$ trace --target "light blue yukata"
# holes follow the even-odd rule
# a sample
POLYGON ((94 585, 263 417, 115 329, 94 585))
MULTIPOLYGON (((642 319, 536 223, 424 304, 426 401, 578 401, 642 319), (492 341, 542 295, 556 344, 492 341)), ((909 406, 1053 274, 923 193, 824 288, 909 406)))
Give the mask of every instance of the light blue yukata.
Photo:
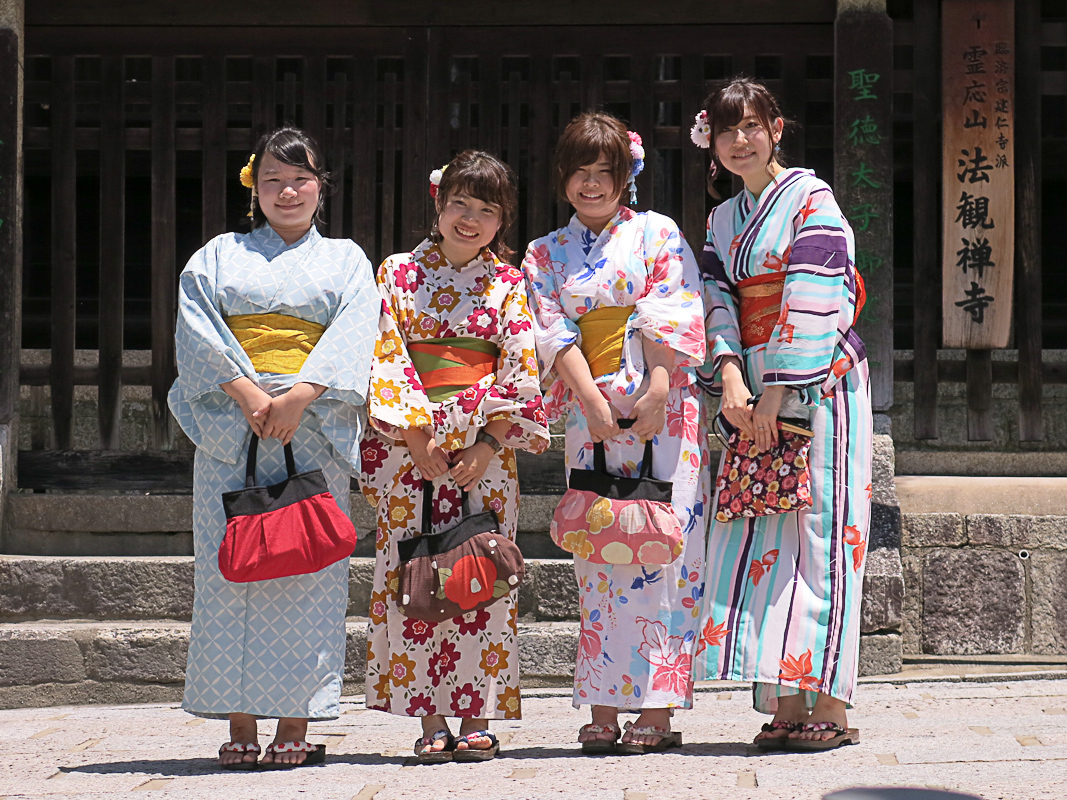
POLYGON ((819 692, 850 702, 856 682, 864 560, 870 523, 873 429, 865 347, 852 326, 858 305, 853 235, 828 186, 808 170, 790 169, 780 174, 757 199, 747 189, 714 209, 709 218, 707 240, 701 264, 705 283, 706 325, 710 357, 703 376, 713 394, 718 394, 722 358, 733 354, 742 360, 747 388, 758 395, 770 384, 788 387, 779 416, 810 418, 814 432, 809 457, 813 506, 806 510, 718 523, 711 512, 704 622, 697 673, 700 677, 754 682, 755 709, 774 714, 778 696, 803 692, 809 707, 819 692), (767 281, 774 273, 785 277, 779 313, 766 343, 743 347, 738 284, 749 279, 767 281))
MULTIPOLYGON (((323 238, 314 227, 296 243, 288 246, 268 224, 245 234, 226 233, 211 240, 191 258, 180 278, 176 350, 179 376, 169 394, 170 409, 197 448, 194 465, 194 511, 195 595, 183 709, 200 717, 223 718, 234 712, 267 717, 330 719, 338 717, 345 649, 345 620, 348 598, 348 558, 313 574, 249 583, 230 583, 219 572, 217 554, 227 526, 220 494, 243 487, 250 427, 238 405, 219 385, 245 375, 273 396, 283 393, 299 381, 322 385, 328 389, 307 407, 292 443, 298 470, 322 469, 337 504, 347 513, 350 506, 349 476, 359 469, 359 449, 371 359, 381 305, 368 259, 353 241, 323 238), (257 373, 226 322, 228 315, 279 313, 327 327, 298 374, 257 373)), ((273 438, 260 443, 257 482, 270 485, 286 478, 282 444, 273 438)))

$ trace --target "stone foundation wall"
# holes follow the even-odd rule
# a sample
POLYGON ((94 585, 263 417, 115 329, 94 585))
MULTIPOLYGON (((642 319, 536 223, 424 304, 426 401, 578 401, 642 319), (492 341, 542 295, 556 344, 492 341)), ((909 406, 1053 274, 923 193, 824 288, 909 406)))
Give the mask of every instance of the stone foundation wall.
POLYGON ((981 514, 929 513, 903 515, 903 545, 901 552, 906 593, 904 601, 904 652, 908 654, 1002 654, 1025 653, 1048 655, 1067 654, 1067 516, 1032 516, 981 514))

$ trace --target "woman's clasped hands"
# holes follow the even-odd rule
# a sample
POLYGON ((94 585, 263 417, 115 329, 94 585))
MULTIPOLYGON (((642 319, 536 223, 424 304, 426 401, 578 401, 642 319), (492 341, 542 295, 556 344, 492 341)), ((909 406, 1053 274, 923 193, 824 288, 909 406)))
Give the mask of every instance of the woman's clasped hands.
POLYGON ((245 376, 220 386, 224 391, 234 398, 254 433, 261 439, 270 438, 278 439, 284 444, 289 444, 299 425, 304 411, 311 402, 321 395, 325 387, 300 381, 282 395, 272 396, 245 376))
POLYGON ((753 395, 745 383, 739 360, 735 357, 728 357, 723 360, 721 370, 723 391, 721 405, 721 410, 727 421, 740 430, 742 437, 754 442, 759 451, 766 451, 778 443, 777 421, 785 390, 783 386, 768 386, 755 404, 751 402, 753 395))

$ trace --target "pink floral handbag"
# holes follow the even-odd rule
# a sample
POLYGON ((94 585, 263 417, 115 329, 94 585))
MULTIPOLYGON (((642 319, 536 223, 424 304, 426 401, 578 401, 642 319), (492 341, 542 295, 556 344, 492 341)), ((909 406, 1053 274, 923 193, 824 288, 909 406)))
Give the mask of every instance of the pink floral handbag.
POLYGON ((715 421, 715 431, 727 451, 717 485, 715 520, 727 523, 737 519, 800 511, 812 507, 808 456, 813 433, 799 421, 778 419, 778 443, 766 451, 760 451, 752 440, 746 439, 720 414, 715 421))
MULTIPOLYGON (((646 442, 639 478, 628 478, 607 473, 605 451, 602 443, 594 443, 594 469, 570 469, 569 487, 555 511, 550 528, 551 539, 562 549, 593 563, 625 565, 663 565, 673 562, 681 553, 684 546, 683 532, 672 506, 672 482, 652 478, 652 440, 646 442)), ((631 428, 633 420, 618 420, 621 428, 631 428)))

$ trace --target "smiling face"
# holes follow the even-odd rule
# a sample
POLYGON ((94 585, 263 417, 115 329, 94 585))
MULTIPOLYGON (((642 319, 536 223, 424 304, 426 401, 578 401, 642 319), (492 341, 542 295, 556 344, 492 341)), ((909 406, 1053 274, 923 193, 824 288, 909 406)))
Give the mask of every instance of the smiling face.
POLYGON ((481 249, 490 245, 502 225, 502 209, 498 204, 485 202, 463 192, 454 192, 443 202, 438 203, 438 227, 441 237, 440 246, 446 257, 453 265, 462 266, 475 257, 481 249))
POLYGON ((268 152, 263 154, 256 181, 256 193, 259 206, 271 227, 277 231, 308 230, 318 207, 321 184, 318 178, 307 168, 283 163, 268 152))
POLYGON ((766 172, 767 166, 771 163, 774 147, 781 137, 784 122, 780 117, 773 121, 772 130, 768 131, 762 124, 751 108, 746 105, 741 119, 735 125, 721 126, 719 130, 714 132, 715 151, 720 163, 728 170, 744 178, 766 172))
POLYGON ((592 230, 599 231, 617 213, 621 191, 621 186, 617 189, 614 184, 612 164, 603 153, 596 162, 578 167, 565 184, 565 193, 568 200, 575 209, 580 221, 592 230))

